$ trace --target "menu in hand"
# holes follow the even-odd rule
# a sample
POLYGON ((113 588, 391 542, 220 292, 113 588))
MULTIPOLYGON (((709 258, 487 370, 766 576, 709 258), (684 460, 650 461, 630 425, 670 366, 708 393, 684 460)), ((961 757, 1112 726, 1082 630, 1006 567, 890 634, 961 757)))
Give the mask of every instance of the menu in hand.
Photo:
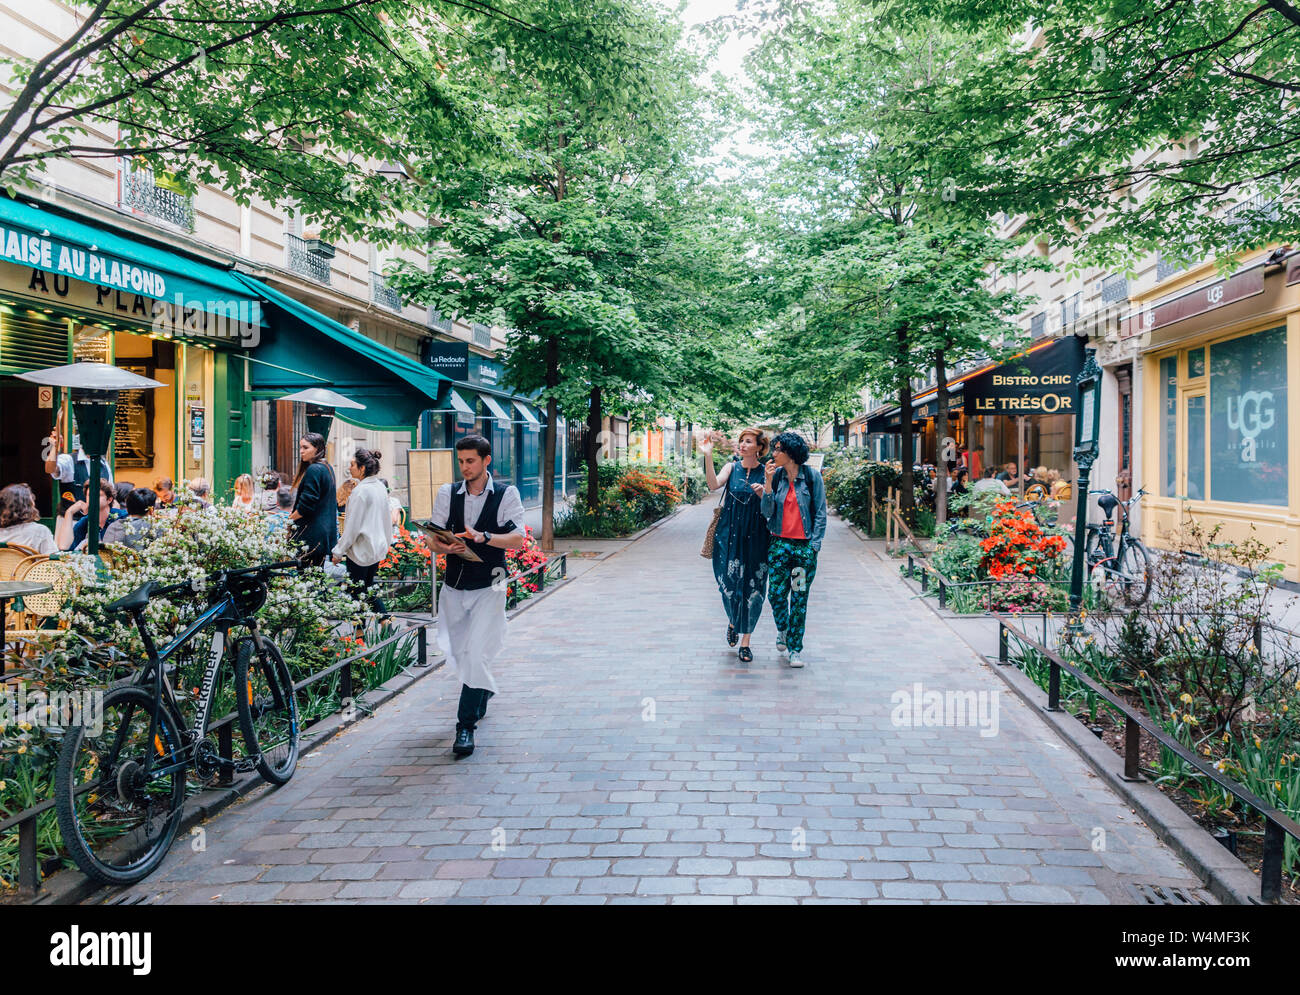
MULTIPOLYGON (((429 522, 417 522, 416 524, 419 528, 449 545, 464 541, 464 537, 458 535, 448 529, 438 527, 429 522)), ((458 555, 468 562, 482 562, 480 557, 467 547, 464 553, 451 555, 458 555)))

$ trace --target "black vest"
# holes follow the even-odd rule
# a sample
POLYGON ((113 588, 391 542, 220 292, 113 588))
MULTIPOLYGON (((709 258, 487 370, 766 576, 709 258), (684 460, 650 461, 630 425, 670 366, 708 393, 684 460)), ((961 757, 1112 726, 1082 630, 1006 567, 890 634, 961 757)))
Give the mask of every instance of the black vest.
MULTIPOLYGON (((508 574, 504 549, 464 540, 467 546, 481 558, 481 563, 468 562, 454 554, 448 554, 445 583, 458 590, 475 590, 491 587, 495 580, 503 580, 508 574)), ((493 490, 487 495, 478 519, 473 525, 475 532, 496 532, 513 530, 514 523, 498 524, 497 513, 506 489, 494 482, 493 490)), ((460 485, 453 485, 448 526, 454 533, 465 532, 465 494, 460 485)))

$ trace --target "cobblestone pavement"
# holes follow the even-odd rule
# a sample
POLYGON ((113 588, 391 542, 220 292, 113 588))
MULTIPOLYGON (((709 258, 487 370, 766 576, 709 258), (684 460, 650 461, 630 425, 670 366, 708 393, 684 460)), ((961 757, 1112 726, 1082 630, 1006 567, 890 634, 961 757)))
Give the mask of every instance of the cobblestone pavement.
POLYGON ((180 838, 160 871, 135 889, 157 902, 755 903, 760 902, 1132 902, 1131 881, 1197 887, 1191 873, 1065 745, 896 580, 894 565, 883 563, 838 520, 832 519, 811 593, 805 670, 790 670, 778 656, 768 610, 755 636, 755 661, 742 665, 724 640, 725 620, 708 563, 697 554, 711 508, 707 503, 687 509, 635 544, 596 565, 519 617, 496 669, 501 689, 479 729, 477 753, 459 762, 449 755, 458 687, 451 672, 439 671, 307 758, 289 786, 262 790, 208 822, 202 851, 180 838), (894 693, 916 698, 924 690, 969 692, 996 709, 949 716, 966 724, 926 725, 927 711, 898 706, 894 693))

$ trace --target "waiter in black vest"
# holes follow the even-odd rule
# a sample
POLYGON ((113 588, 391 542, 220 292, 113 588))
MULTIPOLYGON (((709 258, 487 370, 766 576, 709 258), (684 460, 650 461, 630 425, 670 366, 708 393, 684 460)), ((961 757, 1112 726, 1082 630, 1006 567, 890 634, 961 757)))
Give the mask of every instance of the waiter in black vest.
POLYGON ((484 717, 488 699, 497 692, 490 665, 504 646, 506 627, 506 550, 523 548, 523 504, 515 486, 496 486, 490 473, 491 443, 481 435, 468 435, 455 444, 462 482, 442 485, 435 499, 431 523, 465 537, 450 545, 432 537, 431 544, 437 552, 448 554, 445 580, 440 593, 438 609, 438 643, 455 668, 462 683, 453 753, 458 757, 469 756, 474 750, 473 734, 477 721, 484 717), (482 562, 466 561, 460 554, 471 549, 482 562))

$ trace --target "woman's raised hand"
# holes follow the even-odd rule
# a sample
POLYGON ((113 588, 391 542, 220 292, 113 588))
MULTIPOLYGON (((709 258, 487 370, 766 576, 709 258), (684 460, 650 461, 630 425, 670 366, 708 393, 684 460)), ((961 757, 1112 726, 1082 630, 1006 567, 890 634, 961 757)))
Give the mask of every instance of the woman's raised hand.
POLYGON ((712 453, 714 446, 712 440, 706 439, 697 443, 697 447, 700 452, 705 455, 708 455, 712 453))

